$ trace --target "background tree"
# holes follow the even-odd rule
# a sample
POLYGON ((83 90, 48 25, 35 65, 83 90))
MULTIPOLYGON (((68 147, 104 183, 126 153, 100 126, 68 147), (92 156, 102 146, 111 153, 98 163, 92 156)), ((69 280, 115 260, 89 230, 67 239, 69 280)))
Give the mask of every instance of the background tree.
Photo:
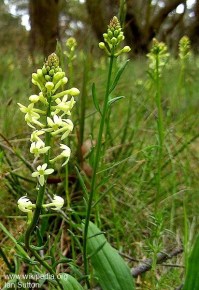
POLYGON ((196 52, 199 52, 199 0, 196 0, 196 2, 193 8, 192 16, 193 14, 193 16, 191 21, 188 31, 187 35, 188 34, 191 40, 192 44, 192 46, 196 52))
MULTIPOLYGON (((139 0, 87 0, 83 1, 77 0, 70 1, 66 0, 51 0, 50 2, 46 0, 7 0, 8 7, 14 5, 22 15, 23 11, 29 12, 31 29, 29 36, 29 43, 31 54, 35 51, 43 53, 45 56, 55 50, 56 42, 59 38, 63 43, 68 37, 73 36, 77 38, 80 47, 87 49, 90 44, 100 41, 110 19, 119 12, 120 19, 123 18, 127 44, 131 45, 135 54, 147 52, 153 37, 157 37, 161 41, 165 41, 169 47, 175 51, 179 39, 185 34, 189 36, 196 51, 199 45, 199 37, 198 33, 199 25, 199 0, 192 1, 188 0, 139 0), (119 9, 123 3, 125 9, 119 9)), ((6 2, 1 0, 2 4, 6 2)))
POLYGON ((47 0, 29 0, 29 12, 31 29, 30 34, 30 48, 32 52, 39 50, 46 56, 55 51, 56 43, 59 38, 59 17, 61 5, 61 0, 51 0, 50 2, 47 0))
POLYGON ((11 14, 9 10, 9 6, 5 4, 4 0, 0 0, 0 34, 1 52, 4 51, 8 52, 10 50, 18 51, 20 47, 20 52, 22 52, 22 49, 25 49, 26 44, 26 40, 24 43, 24 39, 27 39, 28 34, 24 27, 21 24, 21 19, 19 16, 15 16, 11 14))
POLYGON ((127 7, 126 20, 126 28, 127 38, 129 42, 133 44, 135 54, 136 53, 147 53, 149 44, 154 37, 161 33, 161 29, 165 29, 165 25, 166 20, 170 20, 170 26, 172 23, 172 29, 174 29, 177 23, 177 22, 168 18, 172 18, 176 16, 175 10, 180 4, 184 4, 187 2, 184 0, 175 0, 171 1, 167 0, 163 1, 156 1, 148 0, 146 1, 126 0, 127 7), (170 13, 175 12, 172 14, 170 13))

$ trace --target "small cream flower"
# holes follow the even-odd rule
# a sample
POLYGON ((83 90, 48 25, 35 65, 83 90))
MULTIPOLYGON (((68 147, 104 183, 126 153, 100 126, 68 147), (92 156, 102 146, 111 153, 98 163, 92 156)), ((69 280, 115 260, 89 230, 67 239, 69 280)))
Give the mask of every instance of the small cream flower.
POLYGON ((54 169, 46 169, 47 167, 47 163, 42 164, 44 165, 40 165, 37 167, 37 171, 36 171, 32 173, 32 177, 38 177, 39 182, 41 186, 43 186, 45 182, 45 177, 43 176, 48 175, 49 175, 54 172, 54 169))
POLYGON ((32 143, 30 148, 30 152, 35 155, 35 157, 39 156, 41 154, 45 154, 50 148, 50 146, 46 146, 45 148, 45 143, 40 139, 39 141, 35 142, 32 143))
POLYGON ((18 103, 19 106, 21 111, 24 113, 25 113, 25 121, 27 122, 28 126, 32 127, 30 128, 36 128, 31 124, 35 124, 41 127, 45 126, 40 122, 37 120, 41 117, 40 116, 38 113, 44 114, 42 113, 45 113, 41 110, 37 109, 34 108, 34 103, 29 104, 26 108, 23 104, 18 103))
POLYGON ((63 149, 63 150, 60 155, 57 156, 53 159, 49 161, 52 162, 52 163, 60 159, 65 158, 66 158, 65 162, 61 165, 63 166, 68 163, 71 153, 71 150, 67 145, 63 144, 59 144, 61 145, 60 148, 63 149))
POLYGON ((53 116, 53 121, 52 119, 48 117, 47 120, 48 126, 52 128, 50 128, 46 129, 47 132, 51 132, 52 136, 55 136, 64 132, 64 133, 61 138, 61 140, 65 139, 73 129, 73 124, 71 120, 69 119, 63 119, 59 116, 59 117, 56 115, 53 116))
POLYGON ((33 207, 34 207, 34 206, 30 200, 25 196, 21 197, 18 201, 18 208, 23 212, 31 212, 33 207))
POLYGON ((57 130, 61 125, 62 127, 63 122, 61 117, 56 115, 56 113, 53 117, 53 121, 51 118, 47 117, 47 121, 48 125, 49 126, 53 129, 51 130, 50 128, 49 132, 50 131, 54 130, 53 131, 57 130))
POLYGON ((71 115, 71 112, 70 111, 73 107, 76 102, 74 99, 74 97, 71 97, 70 101, 67 101, 68 97, 66 94, 61 101, 60 97, 59 99, 58 97, 55 101, 57 104, 57 106, 53 106, 53 109, 55 109, 55 114, 60 113, 58 112, 63 111, 65 114, 70 115, 71 115))
POLYGON ((39 119, 40 117, 40 115, 39 114, 35 112, 34 105, 34 103, 29 104, 27 107, 19 103, 17 104, 19 105, 21 112, 22 112, 26 114, 25 117, 26 119, 26 117, 31 119, 32 118, 39 119))
POLYGON ((52 203, 46 204, 43 205, 43 208, 52 207, 52 210, 59 210, 63 207, 64 203, 64 199, 62 197, 55 195, 54 196, 54 197, 52 201, 52 203))
POLYGON ((40 137, 39 136, 45 133, 45 131, 39 130, 35 130, 31 135, 30 141, 33 142, 42 141, 40 137))

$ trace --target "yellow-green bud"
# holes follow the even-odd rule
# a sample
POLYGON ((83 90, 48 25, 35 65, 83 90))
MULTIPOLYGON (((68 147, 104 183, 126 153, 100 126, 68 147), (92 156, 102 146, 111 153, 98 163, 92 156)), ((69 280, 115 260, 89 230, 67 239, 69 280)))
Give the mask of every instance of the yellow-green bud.
POLYGON ((42 71, 43 75, 47 74, 47 69, 44 67, 43 66, 42 71))
POLYGON ((77 43, 75 38, 71 37, 66 41, 66 46, 70 48, 71 50, 73 47, 73 50, 76 45, 77 47, 77 43))
POLYGON ((37 72, 38 76, 43 76, 42 69, 37 69, 37 72))
POLYGON ((120 34, 117 38, 119 42, 121 42, 125 39, 124 38, 123 34, 120 34))
POLYGON ((108 33, 108 37, 111 38, 113 37, 113 35, 112 31, 109 30, 108 33))
POLYGON ((51 81, 51 77, 49 75, 45 75, 45 80, 47 81, 51 81))
POLYGON ((127 53, 131 51, 131 48, 129 46, 125 46, 122 50, 122 52, 127 53))
POLYGON ((99 46, 101 49, 105 49, 105 46, 104 42, 101 42, 100 41, 99 46))
POLYGON ((38 75, 36 73, 32 73, 32 79, 36 81, 38 81, 38 75))
POLYGON ((53 83, 55 84, 66 75, 65 74, 64 72, 58 72, 54 74, 53 79, 53 83))
POLYGON ((39 101, 40 97, 37 95, 31 95, 29 98, 29 100, 33 103, 35 103, 39 101))
POLYGON ((72 88, 68 90, 67 89, 67 93, 70 95, 75 96, 79 95, 80 91, 76 88, 72 88))
POLYGON ((54 69, 52 69, 49 71, 49 75, 52 76, 54 75, 54 69))
POLYGON ((53 87, 54 89, 54 84, 52 82, 48 82, 45 84, 45 88, 46 87, 48 91, 52 91, 53 87))
POLYGON ((111 40, 111 42, 113 45, 117 44, 117 40, 114 36, 111 40))

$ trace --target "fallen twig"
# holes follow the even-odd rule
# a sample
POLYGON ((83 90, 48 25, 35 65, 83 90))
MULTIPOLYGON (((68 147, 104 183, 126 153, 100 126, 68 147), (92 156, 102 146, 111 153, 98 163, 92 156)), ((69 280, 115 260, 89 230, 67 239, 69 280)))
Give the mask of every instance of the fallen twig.
MULTIPOLYGON (((143 273, 144 273, 150 270, 152 266, 153 261, 150 257, 149 259, 144 260, 141 264, 136 267, 135 267, 131 269, 131 273, 133 277, 137 277, 143 273)), ((157 254, 157 259, 156 263, 159 264, 160 264, 171 258, 180 254, 183 252, 183 248, 181 247, 177 247, 179 248, 176 248, 169 253, 163 252, 157 254)), ((172 266, 174 266, 173 264, 172 266)), ((179 265, 178 266, 179 268, 179 265)))

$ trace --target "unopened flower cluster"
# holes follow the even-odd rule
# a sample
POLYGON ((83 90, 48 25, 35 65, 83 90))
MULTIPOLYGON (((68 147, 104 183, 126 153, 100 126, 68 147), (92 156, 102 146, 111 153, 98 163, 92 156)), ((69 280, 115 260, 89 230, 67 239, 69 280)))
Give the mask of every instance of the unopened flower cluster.
POLYGON ((191 53, 191 46, 189 38, 187 36, 183 36, 180 40, 179 45, 179 56, 181 60, 184 60, 190 57, 191 53))
POLYGON ((117 17, 115 15, 110 22, 110 23, 108 26, 107 33, 105 33, 103 34, 104 42, 100 42, 99 45, 100 48, 105 50, 108 55, 110 56, 112 55, 116 57, 121 54, 124 53, 128 52, 131 50, 129 46, 126 46, 121 49, 119 49, 119 46, 121 42, 125 39, 120 23, 117 17))
POLYGON ((77 45, 77 42, 75 38, 73 37, 71 37, 67 39, 66 43, 67 51, 64 51, 64 53, 67 57, 69 61, 70 64, 76 57, 75 50, 75 49, 77 45))
POLYGON ((150 51, 147 55, 147 58, 148 56, 150 62, 149 66, 151 70, 152 70, 160 75, 161 75, 161 73, 168 60, 169 55, 166 44, 162 42, 160 42, 156 39, 154 38, 153 40, 152 47, 150 51), (157 70, 158 68, 158 72, 157 70))
MULTIPOLYGON (((72 88, 67 90, 63 90, 64 85, 66 84, 68 80, 65 74, 59 66, 59 60, 56 54, 54 53, 49 56, 42 69, 38 69, 37 72, 32 74, 32 83, 38 87, 40 91, 38 95, 31 95, 29 98, 30 103, 26 106, 18 103, 20 109, 25 115, 25 120, 28 126, 30 126, 33 130, 30 139, 31 144, 30 147, 30 153, 32 153, 38 165, 35 172, 32 173, 32 177, 37 178, 40 186, 44 186, 46 181, 46 176, 54 172, 53 163, 58 160, 61 160, 62 166, 66 164, 70 157, 71 151, 69 147, 63 143, 63 141, 73 129, 73 124, 69 117, 76 101, 73 98, 79 94, 79 90, 76 88, 72 88), (57 136, 60 140, 59 155, 50 157, 53 155, 51 145, 51 138, 57 136)), ((32 208, 32 204, 28 204, 27 199, 22 199, 19 204, 20 209, 24 208, 24 211, 30 207, 32 208), (23 206, 20 208, 20 203, 23 206)))

